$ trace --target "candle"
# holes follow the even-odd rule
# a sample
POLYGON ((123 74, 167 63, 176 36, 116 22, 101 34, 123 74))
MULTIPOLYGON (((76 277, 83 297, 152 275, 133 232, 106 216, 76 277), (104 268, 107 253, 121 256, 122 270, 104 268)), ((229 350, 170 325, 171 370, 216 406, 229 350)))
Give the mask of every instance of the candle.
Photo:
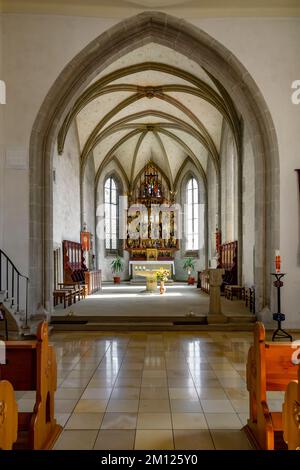
POLYGON ((275 264, 276 272, 279 273, 280 273, 281 263, 280 252, 279 250, 275 250, 275 264))

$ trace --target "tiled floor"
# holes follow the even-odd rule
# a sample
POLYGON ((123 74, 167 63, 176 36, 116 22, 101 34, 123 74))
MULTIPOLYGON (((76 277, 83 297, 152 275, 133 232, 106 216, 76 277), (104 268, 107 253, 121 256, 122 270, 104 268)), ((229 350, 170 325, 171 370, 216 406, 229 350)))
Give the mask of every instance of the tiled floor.
MULTIPOLYGON (((250 449, 250 445, 242 429, 248 414, 248 397, 245 381, 245 366, 248 349, 252 339, 252 333, 218 333, 200 332, 196 333, 130 333, 126 334, 58 333, 50 337, 56 348, 58 371, 58 390, 56 394, 56 417, 65 428, 56 443, 55 449, 245 449, 250 449)), ((29 409, 33 405, 32 393, 19 394, 19 407, 29 409)), ((277 391, 271 398, 273 408, 281 406, 282 401, 277 391)))

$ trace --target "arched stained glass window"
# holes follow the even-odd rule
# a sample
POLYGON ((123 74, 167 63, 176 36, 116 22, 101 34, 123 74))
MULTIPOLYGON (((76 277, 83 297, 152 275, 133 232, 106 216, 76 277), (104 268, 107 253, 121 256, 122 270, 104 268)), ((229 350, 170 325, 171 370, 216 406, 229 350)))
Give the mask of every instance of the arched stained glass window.
POLYGON ((118 247, 118 190, 117 185, 113 177, 110 177, 106 179, 104 186, 104 192, 105 214, 105 249, 112 252, 116 251, 118 247))
POLYGON ((186 251, 195 251, 199 249, 199 192, 198 183, 194 177, 192 177, 187 181, 186 188, 186 232, 185 236, 186 240, 186 251))

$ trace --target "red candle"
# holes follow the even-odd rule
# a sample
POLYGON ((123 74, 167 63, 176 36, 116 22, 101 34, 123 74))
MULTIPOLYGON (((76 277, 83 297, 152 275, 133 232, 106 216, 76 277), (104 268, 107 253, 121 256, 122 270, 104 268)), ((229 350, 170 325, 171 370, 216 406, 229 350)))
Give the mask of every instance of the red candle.
POLYGON ((279 250, 276 250, 275 253, 275 265, 276 273, 280 273, 281 265, 281 261, 280 254, 279 250))

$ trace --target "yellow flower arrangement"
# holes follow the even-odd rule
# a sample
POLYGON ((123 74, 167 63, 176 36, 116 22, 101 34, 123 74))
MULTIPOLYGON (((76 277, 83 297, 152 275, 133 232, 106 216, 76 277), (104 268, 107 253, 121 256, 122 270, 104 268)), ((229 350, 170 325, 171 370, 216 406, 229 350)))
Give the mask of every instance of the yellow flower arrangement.
POLYGON ((167 282, 171 274, 169 270, 162 268, 160 268, 156 273, 157 280, 167 282))

